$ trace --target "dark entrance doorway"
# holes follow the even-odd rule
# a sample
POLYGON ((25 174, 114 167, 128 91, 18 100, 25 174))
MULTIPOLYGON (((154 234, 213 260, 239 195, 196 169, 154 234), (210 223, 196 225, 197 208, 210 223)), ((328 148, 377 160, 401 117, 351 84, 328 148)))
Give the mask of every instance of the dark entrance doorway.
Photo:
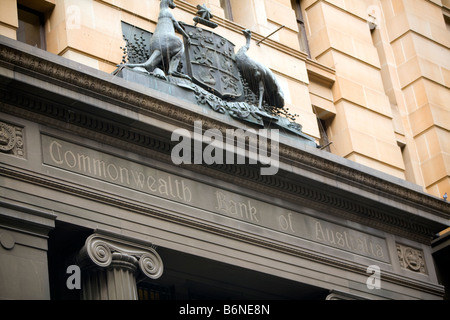
MULTIPOLYGON (((329 293, 329 290, 304 284, 272 275, 177 251, 158 246, 157 251, 161 257, 164 264, 164 272, 160 279, 145 282, 143 281, 137 283, 139 298, 143 300, 324 300, 329 293)), ((65 223, 57 222, 56 227, 50 234, 48 256, 51 299, 58 300, 80 300, 81 290, 69 290, 66 285, 66 280, 70 276, 67 272, 67 266, 76 263, 75 256, 93 230, 65 223)))

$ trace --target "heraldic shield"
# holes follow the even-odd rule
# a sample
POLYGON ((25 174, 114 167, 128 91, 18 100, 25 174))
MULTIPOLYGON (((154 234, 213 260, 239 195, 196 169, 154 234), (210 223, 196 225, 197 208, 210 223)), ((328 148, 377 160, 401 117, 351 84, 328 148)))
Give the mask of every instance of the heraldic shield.
POLYGON ((196 84, 211 92, 225 100, 240 100, 243 96, 244 91, 239 72, 234 57, 234 44, 213 32, 194 26, 183 24, 183 27, 191 39, 190 45, 186 44, 186 59, 187 65, 185 69, 187 74, 191 77, 196 84))

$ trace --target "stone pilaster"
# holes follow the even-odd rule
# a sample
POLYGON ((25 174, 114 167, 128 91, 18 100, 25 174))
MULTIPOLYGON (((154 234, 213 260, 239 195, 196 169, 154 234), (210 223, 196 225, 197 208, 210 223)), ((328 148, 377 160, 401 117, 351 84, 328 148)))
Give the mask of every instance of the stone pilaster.
POLYGON ((161 258, 153 248, 129 241, 116 238, 112 236, 97 233, 88 237, 84 246, 80 251, 78 258, 79 265, 82 269, 82 298, 85 300, 138 300, 136 280, 142 278, 157 279, 163 274, 163 264, 161 258))

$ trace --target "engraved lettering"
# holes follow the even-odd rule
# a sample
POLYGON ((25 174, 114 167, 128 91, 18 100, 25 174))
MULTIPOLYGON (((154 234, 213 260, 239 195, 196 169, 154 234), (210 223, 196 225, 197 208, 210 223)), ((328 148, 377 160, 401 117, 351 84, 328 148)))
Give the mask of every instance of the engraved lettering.
POLYGON ((98 176, 102 177, 102 176, 106 178, 106 166, 105 162, 97 159, 94 159, 93 162, 94 171, 94 175, 98 175, 98 176))
POLYGON ((338 245, 342 247, 346 246, 345 245, 344 237, 342 233, 338 232, 336 232, 337 244, 338 245))
POLYGON ((254 207, 251 203, 249 199, 248 203, 248 207, 249 209, 250 219, 251 221, 260 222, 258 217, 257 216, 257 211, 256 207, 254 207))
POLYGON ((127 183, 125 184, 130 185, 129 174, 129 172, 127 168, 119 167, 120 173, 121 183, 127 183), (126 177, 126 179, 123 178, 126 177))
POLYGON ((72 151, 69 150, 64 153, 64 159, 67 165, 71 168, 75 168, 77 165, 77 160, 75 156, 72 151))
POLYGON ((78 153, 78 168, 79 170, 84 172, 91 173, 90 157, 82 154, 78 153))
POLYGON ((222 193, 218 191, 216 193, 217 200, 217 204, 216 209, 218 210, 228 212, 225 200, 225 195, 222 193))
POLYGON ((364 251, 364 243, 362 239, 359 238, 355 241, 357 241, 358 245, 356 249, 358 251, 364 251))
POLYGON ((229 205, 229 212, 227 212, 233 215, 237 215, 238 213, 237 207, 237 203, 235 201, 231 200, 228 201, 229 205))
POLYGON ((136 172, 132 170, 131 169, 131 173, 136 186, 141 189, 145 188, 144 187, 145 179, 145 175, 141 172, 136 172))
POLYGON ((61 157, 61 151, 62 145, 59 143, 53 140, 49 147, 50 151, 50 156, 53 162, 56 164, 62 165, 64 162, 61 157), (55 152, 55 146, 56 148, 56 155, 55 152))
POLYGON ((221 211, 229 215, 235 216, 238 218, 256 223, 260 223, 260 218, 256 208, 249 199, 245 202, 239 202, 232 199, 227 198, 227 197, 223 192, 217 191, 216 196, 217 203, 216 210, 221 211))
POLYGON ((170 195, 174 198, 177 196, 173 194, 173 192, 172 179, 170 175, 169 177, 169 185, 170 195))
POLYGON ((376 256, 381 259, 384 258, 384 255, 382 247, 378 244, 376 246, 376 256))
POLYGON ((351 249, 350 244, 349 246, 349 241, 347 232, 345 231, 344 230, 345 243, 346 247, 350 249, 351 249))
POLYGON ((290 230, 291 232, 295 232, 293 228, 292 219, 292 213, 288 213, 288 217, 287 218, 283 215, 279 216, 278 220, 280 226, 283 231, 287 231, 290 230))
POLYGON ((327 239, 330 244, 336 244, 335 239, 334 233, 332 232, 327 228, 326 229, 327 239))
MULTIPOLYGON (((338 248, 347 249, 354 252, 381 259, 385 258, 383 247, 371 238, 362 234, 357 236, 351 234, 351 231, 338 231, 333 227, 327 227, 328 223, 324 223, 325 227, 319 220, 315 220, 314 228, 315 234, 315 240, 338 248)), ((282 229, 287 227, 288 220, 279 219, 279 221, 282 229)))
POLYGON ((156 187, 154 187, 155 183, 156 183, 156 179, 152 176, 150 174, 147 178, 147 186, 150 191, 155 192, 157 191, 156 187))
POLYGON ((158 189, 160 194, 164 195, 169 196, 168 190, 167 183, 164 179, 160 178, 158 181, 159 185, 159 187, 158 189))
POLYGON ((240 216, 243 218, 244 218, 244 214, 245 212, 245 217, 248 221, 249 218, 247 209, 247 205, 244 203, 239 203, 240 216))
POLYGON ((180 200, 184 200, 183 199, 180 192, 180 184, 179 180, 176 180, 175 182, 176 186, 177 196, 180 200))
POLYGON ((119 171, 115 165, 113 164, 109 164, 107 167, 107 171, 108 175, 111 180, 116 181, 119 179, 119 171))
POLYGON ((317 219, 305 214, 287 211, 281 207, 253 199, 240 194, 219 189, 203 183, 182 178, 154 168, 145 166, 127 159, 101 152, 44 135, 42 139, 44 164, 100 180, 168 199, 190 204, 197 208, 217 214, 221 214, 239 220, 316 242, 320 244, 388 262, 390 258, 387 254, 386 240, 381 237, 358 231, 358 228, 349 227, 328 221, 317 219), (210 197, 212 201, 203 201, 210 197))
POLYGON ((366 252, 369 252, 367 241, 367 239, 365 238, 363 238, 364 246, 366 252))
POLYGON ((183 179, 181 185, 182 183, 183 196, 183 200, 187 202, 191 202, 192 198, 192 194, 190 190, 185 184, 184 180, 183 179))
MULTIPOLYGON (((43 141, 48 151, 44 155, 44 163, 48 163, 76 172, 93 176, 106 181, 113 182, 142 191, 149 192, 181 201, 187 202, 191 202, 193 195, 189 186, 185 181, 163 172, 157 173, 159 177, 149 174, 149 168, 144 167, 140 170, 134 170, 127 168, 124 164, 126 160, 97 153, 84 153, 79 151, 82 147, 49 138, 44 136, 43 141), (97 158, 92 154, 98 154, 97 158)), ((255 215, 255 210, 250 207, 249 215, 255 215)))
POLYGON ((321 241, 325 241, 325 237, 323 232, 322 227, 319 221, 316 221, 315 224, 315 231, 316 239, 321 241))

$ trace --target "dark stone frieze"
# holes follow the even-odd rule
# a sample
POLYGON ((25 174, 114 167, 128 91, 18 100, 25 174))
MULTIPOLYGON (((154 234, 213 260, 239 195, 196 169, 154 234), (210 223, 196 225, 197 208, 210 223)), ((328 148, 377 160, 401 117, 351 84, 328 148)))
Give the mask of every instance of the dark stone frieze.
MULTIPOLYGON (((301 181, 295 181, 278 176, 264 176, 259 174, 259 169, 251 166, 238 166, 222 164, 223 165, 199 166, 190 166, 189 170, 215 176, 226 181, 241 184, 249 188, 272 195, 295 203, 300 202, 304 205, 308 205, 319 210, 325 210, 329 213, 364 224, 368 224, 395 234, 425 243, 428 243, 434 234, 433 230, 430 226, 392 215, 375 208, 369 207, 325 190, 320 190, 303 185, 301 181)), ((5 92, 0 89, 0 100, 6 100, 15 106, 9 106, 5 104, 0 104, 0 110, 23 116, 20 110, 25 109, 58 121, 49 121, 28 113, 27 117, 46 124, 54 126, 60 124, 66 129, 68 124, 72 126, 83 128, 88 130, 79 130, 78 133, 98 141, 107 139, 106 137, 115 138, 107 142, 118 146, 119 141, 124 141, 120 145, 122 149, 138 152, 146 150, 147 154, 162 161, 170 161, 170 154, 171 146, 166 142, 133 130, 129 127, 124 126, 75 110, 68 112, 66 107, 53 102, 37 101, 23 93, 5 92), (137 150, 136 146, 142 148, 137 150)))

